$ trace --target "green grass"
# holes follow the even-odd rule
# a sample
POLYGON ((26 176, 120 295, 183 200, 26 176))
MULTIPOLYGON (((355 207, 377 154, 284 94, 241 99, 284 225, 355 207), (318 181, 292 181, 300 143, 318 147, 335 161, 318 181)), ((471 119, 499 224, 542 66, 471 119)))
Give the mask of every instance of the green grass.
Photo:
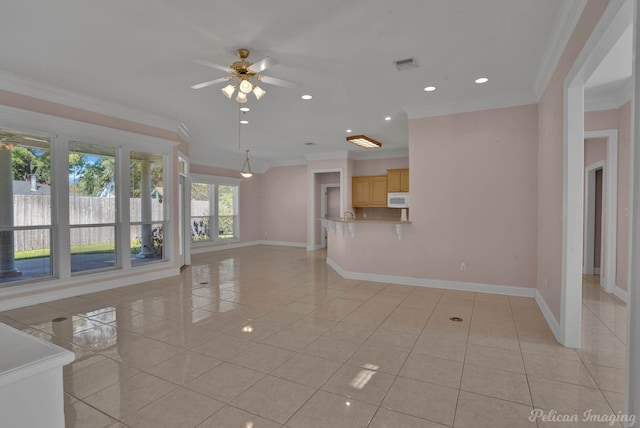
MULTIPOLYGON (((116 252, 112 243, 102 243, 100 244, 96 244, 77 246, 71 246, 71 255, 84 254, 103 254, 116 252)), ((39 249, 19 251, 15 252, 15 260, 23 260, 47 257, 51 256, 49 247, 44 249, 39 249)), ((133 243, 131 250, 132 254, 136 254, 140 252, 140 245, 133 243)))

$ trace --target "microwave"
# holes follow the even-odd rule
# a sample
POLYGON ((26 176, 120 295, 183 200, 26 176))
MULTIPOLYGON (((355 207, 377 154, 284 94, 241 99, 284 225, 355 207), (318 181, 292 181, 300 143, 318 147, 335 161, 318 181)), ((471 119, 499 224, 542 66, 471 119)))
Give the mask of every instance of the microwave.
POLYGON ((388 193, 387 204, 387 208, 409 208, 409 192, 392 192, 388 193))

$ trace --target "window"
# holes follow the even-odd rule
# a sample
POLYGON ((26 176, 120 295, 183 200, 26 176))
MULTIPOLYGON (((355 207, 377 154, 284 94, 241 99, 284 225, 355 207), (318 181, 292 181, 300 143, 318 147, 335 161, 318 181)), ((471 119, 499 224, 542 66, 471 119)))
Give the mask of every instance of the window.
POLYGON ((51 176, 50 141, 49 136, 42 135, 26 134, 0 128, 0 287, 24 280, 50 277, 54 275, 52 265, 51 176))
POLYGON ((164 215, 163 156, 159 154, 140 152, 131 152, 130 157, 130 212, 131 228, 130 232, 132 265, 136 266, 146 262, 162 260, 164 258, 163 243, 165 227, 164 215))
POLYGON ((4 126, 0 128, 0 297, 19 295, 20 289, 37 281, 43 284, 31 288, 35 290, 60 287, 98 285, 116 276, 131 284, 140 275, 174 272, 170 263, 172 255, 172 223, 167 213, 172 211, 173 182, 164 178, 173 176, 173 155, 177 142, 113 129, 107 131, 102 127, 50 116, 44 122, 41 115, 7 108, 1 114, 4 126), (78 281, 73 278, 80 275, 92 275, 91 281, 78 281), (19 128, 30 123, 36 131, 24 131, 19 128), (135 274, 123 275, 116 271, 135 270, 135 274))
POLYGON ((69 209, 71 272, 76 273, 92 270, 113 269, 118 267, 116 248, 116 202, 117 198, 116 173, 116 151, 114 147, 96 145, 82 142, 69 141, 69 209))
POLYGON ((191 188, 191 220, 192 242, 233 240, 239 238, 238 211, 238 195, 239 191, 238 180, 218 177, 195 176, 191 188))

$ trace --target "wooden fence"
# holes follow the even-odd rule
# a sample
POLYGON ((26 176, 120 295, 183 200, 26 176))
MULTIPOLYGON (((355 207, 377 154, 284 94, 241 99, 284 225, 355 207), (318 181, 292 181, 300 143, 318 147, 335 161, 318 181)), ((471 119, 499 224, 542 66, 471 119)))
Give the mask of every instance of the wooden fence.
MULTIPOLYGON (((83 196, 71 196, 70 201, 70 223, 74 225, 112 223, 116 223, 115 199, 83 196)), ((49 195, 14 195, 13 201, 14 213, 14 226, 51 226, 51 199, 49 195)), ((115 242, 113 226, 104 227, 100 226, 91 226, 93 227, 71 228, 71 246, 115 242)), ((50 248, 50 229, 45 229, 15 231, 14 236, 15 251, 20 251, 50 248)), ((139 198, 130 198, 130 218, 132 222, 141 221, 141 202, 139 198)), ((163 219, 163 206, 158 199, 152 199, 152 220, 160 224, 163 219)), ((140 239, 141 231, 141 226, 131 226, 130 239, 135 240, 140 239)))

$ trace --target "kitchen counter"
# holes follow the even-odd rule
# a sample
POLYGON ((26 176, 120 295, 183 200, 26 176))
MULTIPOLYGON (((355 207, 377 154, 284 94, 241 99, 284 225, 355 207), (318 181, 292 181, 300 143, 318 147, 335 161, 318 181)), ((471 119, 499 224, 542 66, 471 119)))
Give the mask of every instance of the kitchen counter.
POLYGON ((346 225, 353 239, 356 235, 356 224, 370 224, 391 225, 395 225, 397 240, 402 240, 403 226, 411 224, 411 221, 393 220, 373 220, 363 219, 341 218, 318 218, 322 225, 324 227, 328 230, 332 230, 344 236, 345 225, 346 225))
POLYGON ((385 224, 411 224, 411 221, 406 221, 396 220, 398 221, 390 220, 376 220, 362 219, 340 218, 319 218, 320 221, 324 220, 336 222, 347 223, 369 223, 376 224, 374 223, 385 224))

